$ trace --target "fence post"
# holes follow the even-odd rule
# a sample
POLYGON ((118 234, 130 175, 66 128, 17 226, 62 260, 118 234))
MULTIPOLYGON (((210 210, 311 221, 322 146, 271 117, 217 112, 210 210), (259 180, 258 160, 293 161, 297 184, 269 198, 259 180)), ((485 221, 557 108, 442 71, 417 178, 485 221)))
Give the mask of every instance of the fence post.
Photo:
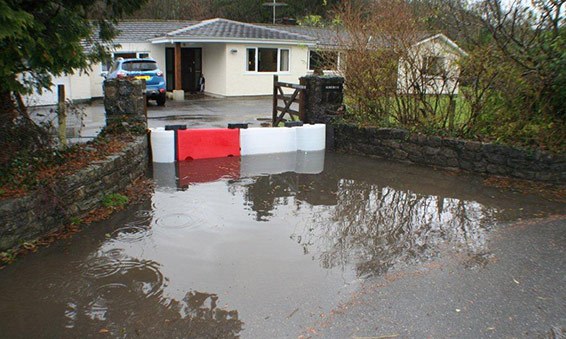
POLYGON ((57 111, 58 123, 58 135, 61 145, 67 146, 67 141, 66 134, 67 126, 65 98, 65 86, 61 84, 57 86, 58 98, 58 107, 57 111))
MULTIPOLYGON (((306 103, 307 90, 306 88, 301 90, 300 94, 299 105, 299 114, 300 120, 304 123, 308 122, 307 121, 306 110, 305 111, 306 103)), ((303 77, 301 77, 300 80, 300 85, 308 86, 307 85, 307 83, 303 77)))
POLYGON ((274 74, 273 83, 273 96, 272 103, 273 107, 272 112, 272 126, 276 128, 275 124, 277 119, 277 112, 278 114, 277 107, 278 101, 277 96, 278 80, 278 76, 274 74))

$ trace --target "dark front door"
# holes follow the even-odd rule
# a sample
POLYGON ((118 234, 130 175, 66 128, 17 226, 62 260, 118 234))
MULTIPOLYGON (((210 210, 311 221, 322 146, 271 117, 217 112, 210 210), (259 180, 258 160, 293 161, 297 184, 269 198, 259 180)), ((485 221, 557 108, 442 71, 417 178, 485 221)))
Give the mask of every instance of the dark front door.
POLYGON ((182 85, 182 89, 186 92, 195 92, 199 91, 199 85, 198 85, 200 76, 202 73, 202 48, 181 48, 181 63, 182 85))
POLYGON ((165 49, 166 55, 166 65, 165 69, 166 83, 166 87, 167 91, 173 91, 175 86, 175 49, 173 48, 169 48, 169 47, 165 49))

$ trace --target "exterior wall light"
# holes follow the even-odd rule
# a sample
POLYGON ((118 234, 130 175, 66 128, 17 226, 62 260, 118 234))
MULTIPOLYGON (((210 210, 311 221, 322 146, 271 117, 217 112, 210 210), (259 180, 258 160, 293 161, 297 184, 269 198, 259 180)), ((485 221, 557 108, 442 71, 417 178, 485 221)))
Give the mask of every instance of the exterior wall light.
POLYGON ((239 51, 236 49, 231 49, 230 52, 231 54, 235 54, 239 51))

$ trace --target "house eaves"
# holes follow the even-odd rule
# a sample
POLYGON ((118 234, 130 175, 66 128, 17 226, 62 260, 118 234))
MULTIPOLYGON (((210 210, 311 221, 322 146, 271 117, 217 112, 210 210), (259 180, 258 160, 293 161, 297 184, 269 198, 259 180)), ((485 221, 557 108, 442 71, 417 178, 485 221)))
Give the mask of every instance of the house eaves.
POLYGON ((458 54, 463 57, 467 57, 468 53, 466 52, 450 39, 443 34, 439 33, 437 34, 429 37, 422 40, 418 42, 415 46, 417 46, 436 40, 440 40, 452 49, 458 54))
POLYGON ((225 19, 218 18, 216 19, 206 20, 199 23, 171 31, 164 35, 149 40, 153 43, 196 42, 213 42, 238 43, 287 44, 304 45, 311 46, 316 45, 317 41, 314 37, 291 32, 285 30, 265 27, 258 25, 239 22, 225 19))
POLYGON ((199 38, 184 37, 182 38, 169 38, 163 37, 161 38, 151 39, 151 43, 156 44, 162 44, 166 43, 170 44, 179 43, 223 43, 246 44, 275 44, 294 45, 311 47, 317 45, 317 41, 308 41, 310 42, 291 40, 281 40, 283 39, 276 40, 254 39, 238 39, 216 38, 205 38, 207 37, 199 38))

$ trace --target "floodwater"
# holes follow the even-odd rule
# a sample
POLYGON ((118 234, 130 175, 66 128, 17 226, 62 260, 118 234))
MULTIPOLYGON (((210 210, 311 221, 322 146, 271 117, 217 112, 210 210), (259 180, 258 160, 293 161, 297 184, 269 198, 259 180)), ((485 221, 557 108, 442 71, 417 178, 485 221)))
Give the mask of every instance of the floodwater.
POLYGON ((19 338, 76 338, 104 336, 130 338, 232 338, 296 337, 359 287, 364 280, 404 267, 421 265, 432 259, 457 253, 472 258, 490 255, 489 241, 492 230, 519 219, 561 212, 564 206, 534 197, 484 186, 481 177, 457 174, 415 166, 340 154, 315 152, 251 157, 199 160, 176 164, 153 164, 151 171, 156 184, 151 200, 119 213, 107 221, 90 226, 77 235, 19 260, 0 272, 0 337, 19 338))

